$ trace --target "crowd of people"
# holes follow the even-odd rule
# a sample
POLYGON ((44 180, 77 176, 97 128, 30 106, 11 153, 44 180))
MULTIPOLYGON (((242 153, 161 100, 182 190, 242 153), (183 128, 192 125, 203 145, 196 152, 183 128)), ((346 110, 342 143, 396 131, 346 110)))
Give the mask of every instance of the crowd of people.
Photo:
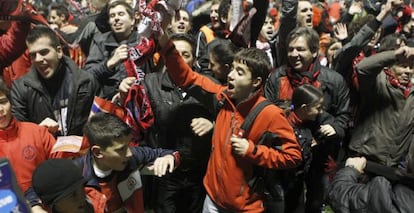
MULTIPOLYGON (((414 149, 412 145, 414 130, 414 1, 406 0, 190 0, 92 0, 88 1, 68 0, 0 0, 0 135, 0 157, 8 159, 16 177, 18 187, 32 212, 81 212, 179 213, 274 212, 298 213, 345 212, 410 212, 414 205, 414 149)), ((25 208, 14 206, 0 211, 10 212, 25 208)))

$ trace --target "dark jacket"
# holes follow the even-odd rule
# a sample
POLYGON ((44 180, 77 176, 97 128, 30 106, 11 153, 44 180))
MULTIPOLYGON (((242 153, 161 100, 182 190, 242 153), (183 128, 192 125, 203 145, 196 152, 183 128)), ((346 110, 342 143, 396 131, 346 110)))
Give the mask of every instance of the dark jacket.
MULTIPOLYGON (((333 122, 329 123, 336 131, 338 137, 343 137, 347 128, 350 117, 349 98, 349 89, 342 76, 326 67, 321 66, 320 73, 317 78, 320 83, 320 88, 324 95, 323 110, 335 117, 333 122)), ((290 102, 291 96, 287 101, 280 98, 281 91, 291 90, 293 93, 293 88, 290 83, 286 71, 286 65, 278 68, 273 72, 271 74, 266 83, 264 94, 266 98, 278 105, 286 103, 283 102, 290 102)))
MULTIPOLYGON (((109 59, 113 56, 115 49, 122 44, 116 40, 112 31, 102 34, 98 35, 94 37, 92 42, 90 51, 84 69, 88 72, 92 73, 101 85, 103 94, 102 95, 103 98, 110 99, 117 93, 119 84, 123 79, 127 77, 126 69, 124 63, 121 63, 113 68, 112 70, 108 69, 106 64, 109 59)), ((139 40, 136 31, 134 31, 125 42, 130 46, 136 46, 139 40)), ((149 72, 149 68, 147 62, 142 68, 145 72, 149 72)))
MULTIPOLYGON (((33 66, 28 74, 13 82, 11 93, 12 112, 17 120, 33 122, 38 124, 46 118, 49 117, 56 120, 52 104, 52 98, 41 81, 37 72, 33 66)), ((69 86, 70 90, 70 94, 68 102, 67 121, 67 135, 83 135, 82 130, 83 126, 86 122, 90 112, 90 108, 93 102, 94 96, 99 94, 100 90, 98 84, 91 74, 79 70, 72 60, 65 56, 61 59, 61 69, 65 69, 68 73, 71 79, 72 84, 69 86)))
POLYGON ((379 176, 374 178, 366 184, 358 183, 358 179, 359 173, 355 168, 345 167, 337 172, 335 177, 328 190, 328 201, 330 205, 336 213, 345 213, 356 212, 361 213, 370 212, 375 213, 379 212, 384 213, 406 213, 413 212, 414 206, 413 200, 414 198, 414 193, 413 189, 407 187, 407 186, 399 184, 391 184, 386 178, 379 176))
POLYGON ((356 126, 351 138, 350 145, 350 149, 364 155, 369 159, 387 166, 397 166, 402 157, 406 155, 409 147, 413 140, 414 125, 414 94, 412 88, 407 98, 405 98, 401 89, 395 87, 391 85, 383 71, 383 67, 389 67, 397 61, 394 51, 385 51, 366 58, 357 65, 359 84, 360 82, 360 111, 356 126))
POLYGON ((155 119, 154 125, 148 131, 146 140, 152 147, 160 147, 170 149, 177 149, 181 155, 181 165, 177 170, 186 171, 198 171, 204 175, 210 151, 211 143, 211 133, 201 137, 196 135, 192 132, 191 123, 191 119, 202 117, 207 119, 213 122, 213 118, 209 111, 195 99, 175 85, 171 80, 166 72, 149 73, 145 76, 144 83, 147 93, 151 101, 151 107, 154 113, 155 119))

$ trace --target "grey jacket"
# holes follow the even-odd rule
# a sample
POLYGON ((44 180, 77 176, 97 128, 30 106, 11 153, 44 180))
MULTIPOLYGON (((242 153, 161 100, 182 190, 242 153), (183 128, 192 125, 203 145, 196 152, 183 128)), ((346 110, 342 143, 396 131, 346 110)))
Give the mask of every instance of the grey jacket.
POLYGON ((384 67, 392 65, 396 62, 394 51, 386 51, 363 59, 357 66, 360 89, 360 111, 356 126, 350 142, 350 149, 364 155, 369 159, 387 166, 396 166, 408 151, 409 146, 413 140, 414 126, 414 95, 412 89, 408 97, 405 98, 401 89, 397 88, 390 84, 384 72, 382 71, 384 67))

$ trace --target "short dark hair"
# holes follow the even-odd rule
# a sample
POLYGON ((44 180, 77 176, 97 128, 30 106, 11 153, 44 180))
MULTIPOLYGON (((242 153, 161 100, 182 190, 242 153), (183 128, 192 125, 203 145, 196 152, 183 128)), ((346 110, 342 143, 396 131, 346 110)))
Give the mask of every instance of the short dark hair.
POLYGON ((88 141, 90 146, 97 145, 104 149, 112 145, 114 140, 122 138, 131 135, 132 129, 123 121, 119 118, 112 114, 100 112, 90 117, 90 118, 84 127, 84 133, 88 141))
POLYGON ((52 4, 51 9, 50 7, 50 11, 55 10, 57 15, 59 16, 64 15, 66 21, 68 21, 69 16, 70 14, 68 9, 66 5, 62 4, 52 4))
POLYGON ((189 43, 192 48, 192 52, 194 58, 195 57, 196 49, 195 47, 196 43, 194 37, 188 34, 179 33, 175 33, 170 35, 170 39, 173 41, 184 41, 188 43, 189 43))
POLYGON ((266 53, 262 50, 255 48, 245 48, 241 50, 234 56, 234 61, 237 62, 241 63, 245 65, 250 69, 252 77, 252 81, 254 78, 261 77, 262 79, 261 86, 264 84, 269 74, 271 69, 271 65, 270 60, 266 53))
POLYGON ((238 47, 231 42, 231 41, 227 39, 216 38, 208 44, 208 52, 216 57, 217 61, 220 65, 224 65, 226 64, 231 65, 234 59, 234 57, 238 50, 238 47))
POLYGON ((61 45, 59 39, 53 30, 46 26, 41 25, 37 25, 30 30, 26 38, 26 43, 31 44, 38 40, 38 39, 42 37, 46 37, 49 38, 50 42, 50 45, 56 49, 57 47, 61 45))
POLYGON ((135 20, 135 15, 134 10, 131 5, 126 2, 122 0, 119 0, 115 1, 108 5, 107 13, 109 17, 109 13, 110 9, 114 8, 115 7, 120 5, 124 7, 126 10, 126 11, 131 18, 135 20))
POLYGON ((303 104, 310 105, 317 103, 322 97, 323 99, 323 94, 321 90, 312 85, 308 84, 304 84, 294 89, 292 96, 291 103, 295 109, 296 109, 303 105, 303 104))
POLYGON ((379 46, 378 52, 381 52, 391 50, 395 50, 402 46, 400 45, 402 44, 397 45, 397 41, 400 40, 401 44, 403 41, 406 45, 407 44, 407 40, 405 36, 402 34, 401 34, 394 33, 390 34, 381 39, 380 44, 380 48, 379 46))
POLYGON ((296 39, 300 37, 303 37, 306 41, 307 44, 309 48, 312 53, 317 53, 319 50, 319 37, 318 33, 314 30, 310 28, 306 27, 298 27, 291 31, 288 36, 287 43, 289 46, 289 43, 296 39))

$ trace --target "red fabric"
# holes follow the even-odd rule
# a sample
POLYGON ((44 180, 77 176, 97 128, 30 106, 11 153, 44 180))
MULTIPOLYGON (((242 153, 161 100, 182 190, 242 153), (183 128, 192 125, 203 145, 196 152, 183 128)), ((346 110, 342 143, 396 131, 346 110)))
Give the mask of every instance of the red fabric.
POLYGON ((55 143, 55 138, 48 132, 47 128, 39 126, 33 123, 25 122, 20 122, 14 119, 13 119, 6 129, 0 131, 0 157, 8 158, 16 175, 18 184, 24 193, 28 188, 32 186, 32 173, 39 164, 45 160, 51 158, 63 157, 64 153, 56 152, 58 153, 51 153, 53 147, 55 143))
POLYGON ((27 73, 29 72, 31 64, 30 59, 28 53, 27 49, 26 51, 9 66, 3 69, 3 77, 5 82, 9 89, 10 87, 11 89, 12 82, 23 76, 27 73))
POLYGON ((23 54, 26 49, 25 39, 27 34, 30 29, 30 24, 21 22, 13 21, 9 29, 6 34, 0 36, 0 70, 8 66, 22 54, 23 54))
POLYGON ((301 155, 300 146, 297 142, 292 129, 286 119, 283 111, 279 108, 273 106, 269 106, 264 109, 256 119, 252 126, 248 136, 249 146, 245 156, 236 156, 232 151, 229 136, 237 133, 247 114, 253 107, 266 99, 260 95, 262 90, 258 91, 248 99, 235 106, 226 94, 226 86, 214 83, 211 79, 193 71, 183 60, 170 41, 160 52, 165 62, 167 69, 175 84, 181 87, 192 85, 200 86, 205 92, 215 93, 218 100, 227 99, 226 103, 220 111, 216 120, 216 126, 212 141, 214 149, 211 153, 206 174, 204 178, 204 185, 208 194, 215 203, 233 212, 263 212, 263 200, 258 196, 249 192, 248 180, 252 177, 253 172, 252 167, 253 164, 263 166, 270 168, 286 168, 293 167, 301 162, 301 155), (277 151, 265 145, 257 145, 261 136, 264 131, 274 132, 278 135, 282 142, 281 150, 277 151), (257 151, 253 154, 255 147, 257 151))
POLYGON ((295 88, 298 87, 304 84, 311 84, 319 89, 320 83, 317 79, 320 73, 320 66, 317 66, 317 64, 312 64, 309 69, 309 71, 300 72, 292 70, 291 67, 287 67, 286 72, 289 79, 290 83, 294 89, 295 88))
POLYGON ((87 197, 91 202, 93 206, 94 209, 94 213, 105 213, 106 202, 107 200, 105 195, 100 192, 96 189, 92 187, 85 187, 84 190, 87 197))
POLYGON ((144 78, 145 74, 139 67, 140 66, 149 60, 151 60, 155 51, 155 43, 153 39, 143 38, 140 43, 136 46, 129 49, 129 58, 124 63, 127 72, 127 76, 137 78, 136 82, 132 85, 130 90, 129 90, 123 106, 126 111, 126 116, 124 117, 124 121, 131 126, 135 134, 134 141, 140 141, 142 138, 142 134, 153 124, 154 120, 154 116, 151 107, 150 102, 145 89, 141 82, 144 78))
POLYGON ((125 207, 127 213, 144 213, 143 193, 142 188, 136 189, 133 193, 127 200, 123 201, 122 201, 117 185, 118 184, 116 180, 118 178, 114 175, 113 178, 107 182, 99 182, 99 185, 101 188, 102 193, 104 194, 107 200, 106 205, 106 212, 113 212, 120 209, 125 207))
POLYGON ((411 89, 412 85, 410 81, 406 86, 401 84, 399 81, 389 69, 387 68, 388 69, 384 69, 384 71, 390 84, 396 88, 399 88, 402 92, 405 98, 407 98, 409 96, 411 89))

